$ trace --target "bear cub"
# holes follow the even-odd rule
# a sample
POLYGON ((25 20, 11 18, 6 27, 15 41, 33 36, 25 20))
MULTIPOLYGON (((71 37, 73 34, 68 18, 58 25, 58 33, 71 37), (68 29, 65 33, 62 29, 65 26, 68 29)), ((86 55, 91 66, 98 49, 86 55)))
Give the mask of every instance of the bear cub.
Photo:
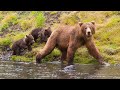
POLYGON ((50 27, 46 29, 42 28, 39 28, 33 29, 31 33, 30 33, 34 38, 35 42, 37 42, 38 37, 40 39, 39 42, 40 43, 47 42, 48 36, 49 38, 52 32, 50 27))
POLYGON ((31 45, 35 42, 33 37, 30 33, 29 35, 27 35, 23 38, 13 43, 12 48, 13 52, 12 55, 22 55, 22 52, 27 49, 30 51, 32 50, 32 49, 31 45))

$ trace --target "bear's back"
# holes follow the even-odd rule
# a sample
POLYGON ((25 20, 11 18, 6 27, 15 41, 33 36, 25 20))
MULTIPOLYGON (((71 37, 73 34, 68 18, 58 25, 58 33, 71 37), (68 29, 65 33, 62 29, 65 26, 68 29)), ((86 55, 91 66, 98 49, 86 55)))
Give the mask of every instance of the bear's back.
POLYGON ((35 28, 37 29, 33 29, 31 33, 33 35, 37 35, 38 33, 39 32, 43 29, 41 28, 35 28))

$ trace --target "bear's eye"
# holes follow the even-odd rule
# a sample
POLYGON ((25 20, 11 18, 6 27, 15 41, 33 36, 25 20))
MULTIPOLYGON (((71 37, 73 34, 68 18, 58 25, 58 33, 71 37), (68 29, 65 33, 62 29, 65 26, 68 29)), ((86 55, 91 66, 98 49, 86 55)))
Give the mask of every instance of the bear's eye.
POLYGON ((88 27, 85 27, 85 31, 87 28, 88 27))

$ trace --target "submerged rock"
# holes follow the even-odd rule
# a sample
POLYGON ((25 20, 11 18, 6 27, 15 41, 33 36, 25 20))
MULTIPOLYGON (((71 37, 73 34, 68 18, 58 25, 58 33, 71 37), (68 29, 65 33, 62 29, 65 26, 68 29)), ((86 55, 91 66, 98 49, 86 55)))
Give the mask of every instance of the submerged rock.
POLYGON ((75 66, 74 65, 71 65, 67 66, 63 69, 66 71, 71 71, 75 70, 75 66))
POLYGON ((110 66, 110 64, 106 62, 103 62, 104 66, 110 66))

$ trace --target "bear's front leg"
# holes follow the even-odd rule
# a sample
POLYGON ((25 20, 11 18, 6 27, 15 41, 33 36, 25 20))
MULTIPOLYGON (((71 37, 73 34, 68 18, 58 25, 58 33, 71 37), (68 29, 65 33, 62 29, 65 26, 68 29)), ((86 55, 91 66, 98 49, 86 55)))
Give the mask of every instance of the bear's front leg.
POLYGON ((32 48, 30 44, 28 47, 29 52, 30 51, 32 51, 32 48))
POLYGON ((18 46, 15 50, 14 49, 12 55, 20 55, 20 51, 18 46))
POLYGON ((36 56, 36 63, 40 64, 41 62, 42 56, 39 52, 36 56))
POLYGON ((98 49, 96 47, 93 41, 91 40, 92 41, 88 41, 86 44, 86 46, 90 55, 94 57, 96 59, 97 59, 100 64, 104 65, 105 64, 103 60, 103 58, 100 54, 98 49))
POLYGON ((19 46, 16 50, 16 55, 20 55, 21 53, 20 48, 19 46))

